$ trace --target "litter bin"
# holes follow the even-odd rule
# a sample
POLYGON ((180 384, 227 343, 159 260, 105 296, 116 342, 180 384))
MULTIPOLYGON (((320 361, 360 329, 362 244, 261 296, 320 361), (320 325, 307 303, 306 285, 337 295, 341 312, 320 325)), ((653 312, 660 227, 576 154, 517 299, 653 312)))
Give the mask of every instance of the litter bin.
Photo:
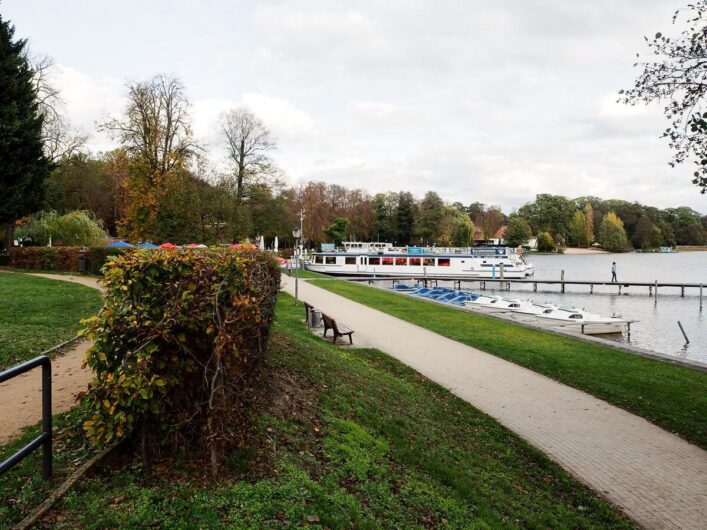
POLYGON ((309 328, 316 328, 321 326, 322 318, 321 310, 313 309, 309 313, 309 328))
POLYGON ((86 273, 88 270, 88 256, 86 251, 82 249, 79 253, 78 267, 78 271, 81 273, 86 273))

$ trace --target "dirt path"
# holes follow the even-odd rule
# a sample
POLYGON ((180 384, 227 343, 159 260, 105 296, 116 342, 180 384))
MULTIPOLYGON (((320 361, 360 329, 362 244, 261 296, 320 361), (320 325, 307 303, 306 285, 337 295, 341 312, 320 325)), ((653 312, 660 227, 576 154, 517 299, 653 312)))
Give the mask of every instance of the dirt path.
MULTIPOLYGON (((28 425, 35 424, 41 420, 41 369, 35 369, 29 372, 0 385, 0 444, 4 444, 28 425)), ((85 389, 92 378, 90 370, 80 368, 89 343, 83 340, 65 353, 52 361, 52 414, 63 412, 74 406, 76 395, 85 389)), ((97 289, 101 289, 98 280, 94 278, 78 276, 37 273, 35 275, 50 279, 76 283, 97 289)))
MULTIPOLYGON (((707 452, 631 413, 532 371, 317 287, 300 280, 299 297, 356 330, 353 341, 359 339, 403 362, 494 418, 549 456, 581 481, 618 506, 640 525, 651 528, 704 528, 707 520, 707 452)), ((284 290, 294 295, 294 279, 283 276, 284 290)))
MULTIPOLYGON (((0 385, 0 444, 4 444, 20 432, 22 428, 38 423, 41 419, 42 396, 41 389, 41 369, 37 368, 0 385)), ((76 396, 80 391, 85 390, 92 377, 90 370, 81 368, 84 355, 91 343, 83 341, 66 353, 58 357, 52 361, 52 413, 56 414, 68 410, 74 406, 76 396)))

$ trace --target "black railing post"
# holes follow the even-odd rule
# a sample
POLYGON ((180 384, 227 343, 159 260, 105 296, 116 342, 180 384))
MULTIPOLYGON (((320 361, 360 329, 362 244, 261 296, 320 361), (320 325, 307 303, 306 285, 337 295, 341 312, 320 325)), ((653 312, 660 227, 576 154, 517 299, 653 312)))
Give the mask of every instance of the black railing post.
POLYGON ((52 476, 52 404, 51 363, 47 362, 42 364, 42 428, 45 439, 43 446, 43 476, 46 481, 52 476))
POLYGON ((8 471, 28 456, 41 445, 43 446, 43 478, 47 480, 52 476, 52 422, 51 375, 51 361, 45 354, 0 372, 0 384, 29 371, 38 366, 42 366, 42 433, 21 449, 0 463, 0 476, 8 471))

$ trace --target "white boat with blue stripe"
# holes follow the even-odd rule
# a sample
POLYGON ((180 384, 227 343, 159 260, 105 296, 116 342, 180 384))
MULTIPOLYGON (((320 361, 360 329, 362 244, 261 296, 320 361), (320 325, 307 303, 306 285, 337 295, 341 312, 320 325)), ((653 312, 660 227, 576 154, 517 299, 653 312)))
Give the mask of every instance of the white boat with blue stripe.
POLYGON ((533 274, 534 270, 532 263, 526 261, 522 253, 507 247, 478 247, 456 248, 424 247, 394 247, 388 243, 345 242, 343 248, 324 247, 321 252, 314 252, 305 263, 305 269, 331 275, 349 276, 404 277, 420 278, 424 277, 439 278, 492 278, 521 279, 533 274))

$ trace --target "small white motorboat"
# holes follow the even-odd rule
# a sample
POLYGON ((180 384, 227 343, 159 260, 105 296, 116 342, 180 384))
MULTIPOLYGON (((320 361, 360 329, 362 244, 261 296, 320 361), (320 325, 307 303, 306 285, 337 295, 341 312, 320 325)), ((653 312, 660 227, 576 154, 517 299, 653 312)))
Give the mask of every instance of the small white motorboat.
POLYGON ((572 325, 576 325, 582 328, 582 332, 589 335, 600 334, 619 333, 623 332, 627 325, 627 321, 614 316, 610 317, 604 317, 600 315, 568 306, 562 306, 547 310, 538 316, 542 318, 560 321, 572 325))
POLYGON ((494 307, 494 304, 500 300, 502 300, 502 297, 495 295, 480 295, 473 300, 468 301, 463 304, 469 306, 487 306, 494 307))

